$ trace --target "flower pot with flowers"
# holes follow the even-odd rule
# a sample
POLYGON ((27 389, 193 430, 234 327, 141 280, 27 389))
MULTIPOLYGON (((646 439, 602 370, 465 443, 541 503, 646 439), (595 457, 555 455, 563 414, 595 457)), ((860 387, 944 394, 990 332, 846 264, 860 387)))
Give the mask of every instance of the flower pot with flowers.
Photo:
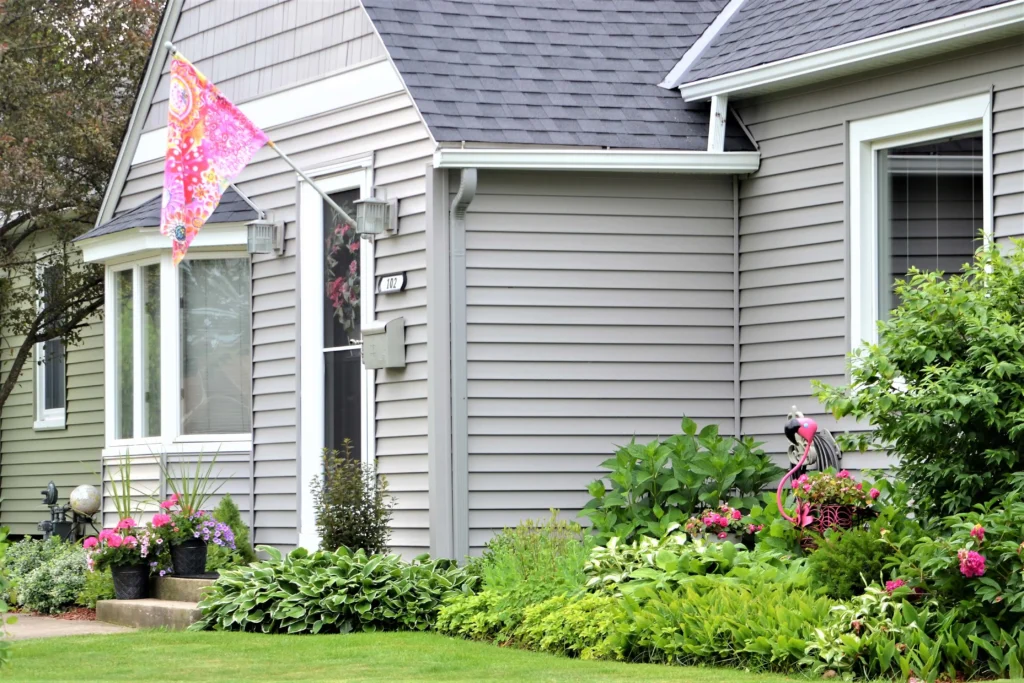
POLYGON ((161 466, 172 495, 160 503, 161 512, 153 517, 151 525, 155 534, 169 546, 173 573, 181 577, 201 575, 205 573, 208 546, 210 542, 234 548, 234 539, 229 527, 219 523, 203 508, 220 487, 211 488, 212 470, 217 458, 215 456, 204 469, 203 457, 199 455, 193 471, 184 471, 178 476, 172 475, 168 466, 161 466))
POLYGON ((827 471, 802 475, 793 482, 793 494, 801 506, 801 523, 804 528, 823 534, 826 530, 849 530, 873 515, 873 504, 880 494, 870 481, 856 482, 847 470, 837 472, 827 471))
POLYGON ((113 579, 115 598, 123 600, 143 599, 148 595, 148 579, 151 567, 150 563, 156 553, 153 547, 153 539, 148 528, 137 528, 135 520, 129 517, 120 520, 113 529, 103 529, 97 536, 86 538, 83 542, 83 546, 87 552, 87 566, 90 571, 101 571, 109 567, 113 579))
POLYGON ((733 508, 726 504, 722 504, 717 510, 706 510, 698 516, 692 517, 684 524, 683 529, 692 538, 704 537, 710 540, 740 542, 747 531, 746 525, 742 524, 743 514, 740 510, 733 508))

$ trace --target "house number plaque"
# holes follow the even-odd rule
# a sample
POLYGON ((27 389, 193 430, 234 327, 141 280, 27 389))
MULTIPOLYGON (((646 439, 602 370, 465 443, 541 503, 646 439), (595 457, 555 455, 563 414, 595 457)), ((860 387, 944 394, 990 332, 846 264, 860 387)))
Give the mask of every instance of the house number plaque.
POLYGON ((401 273, 383 276, 378 279, 377 288, 377 293, 387 294, 388 293, 396 293, 404 290, 406 283, 406 273, 401 273))

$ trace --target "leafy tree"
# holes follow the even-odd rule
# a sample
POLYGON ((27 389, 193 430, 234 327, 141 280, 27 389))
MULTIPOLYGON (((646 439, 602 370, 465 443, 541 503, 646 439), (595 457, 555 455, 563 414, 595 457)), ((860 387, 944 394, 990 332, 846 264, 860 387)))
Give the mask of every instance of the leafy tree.
POLYGON ((67 346, 77 342, 80 330, 103 303, 102 269, 80 263, 71 241, 94 224, 134 101, 163 2, 159 0, 0 0, 0 149, 0 312, 3 325, 4 352, 13 360, 0 380, 0 408, 12 391, 35 343, 61 337, 67 346), (46 296, 40 303, 35 292, 43 290, 41 266, 55 266, 46 278, 46 296))
POLYGON ((829 386, 817 382, 817 395, 837 418, 849 415, 873 425, 875 430, 850 438, 851 446, 889 449, 900 457, 899 476, 905 481, 917 512, 926 516, 954 514, 1012 491, 1010 475, 1024 465, 1024 242, 1017 242, 1004 254, 997 245, 981 249, 962 275, 946 277, 941 273, 911 270, 906 281, 897 282, 896 289, 902 302, 887 321, 879 322, 879 343, 861 346, 851 357, 849 386, 829 386))

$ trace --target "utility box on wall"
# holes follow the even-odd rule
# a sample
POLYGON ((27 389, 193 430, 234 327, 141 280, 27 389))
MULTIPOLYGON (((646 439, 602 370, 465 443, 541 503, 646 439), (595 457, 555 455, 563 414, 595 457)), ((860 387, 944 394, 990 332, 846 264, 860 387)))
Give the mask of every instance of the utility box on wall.
POLYGON ((363 363, 367 369, 402 368, 406 367, 405 350, 405 332, 404 317, 400 317, 384 322, 376 322, 362 328, 363 343, 362 348, 363 363))

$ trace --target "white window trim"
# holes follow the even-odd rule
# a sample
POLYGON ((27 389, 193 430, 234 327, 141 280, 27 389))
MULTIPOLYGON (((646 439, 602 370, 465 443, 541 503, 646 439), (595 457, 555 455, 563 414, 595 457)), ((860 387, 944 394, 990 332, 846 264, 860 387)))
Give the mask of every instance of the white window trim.
POLYGON ((991 93, 985 93, 918 108, 851 122, 849 128, 848 160, 850 173, 850 261, 850 349, 857 348, 862 342, 877 343, 878 289, 877 152, 884 149, 922 143, 933 139, 981 132, 983 143, 983 226, 986 244, 992 239, 993 214, 992 193, 992 124, 991 93))
MULTIPOLYGON (((178 267, 173 264, 170 250, 166 248, 158 255, 147 254, 136 259, 107 265, 105 280, 104 352, 105 366, 105 457, 119 456, 127 453, 133 456, 151 456, 160 452, 175 453, 206 453, 251 451, 253 433, 188 435, 180 434, 181 399, 180 320, 180 280, 178 267), (141 342, 143 319, 142 298, 142 267, 160 263, 160 306, 161 436, 116 439, 116 404, 115 305, 114 273, 130 269, 133 273, 133 330, 135 342, 133 346, 134 382, 133 424, 135 434, 140 435, 143 428, 143 351, 141 342)), ((235 247, 218 250, 199 251, 192 248, 186 256, 187 260, 222 258, 250 259, 246 249, 235 247)))
MULTIPOLYGON (((65 344, 65 370, 64 407, 57 409, 45 409, 45 392, 46 362, 45 341, 35 344, 33 351, 34 379, 33 387, 35 414, 33 425, 34 431, 62 430, 66 428, 67 401, 67 364, 68 350, 65 344)), ((37 254, 36 270, 37 280, 41 277, 46 265, 42 262, 54 252, 44 251, 37 254)), ((41 308, 43 292, 37 292, 37 298, 41 308)))
MULTIPOLYGON (((315 512, 310 487, 321 472, 321 454, 325 424, 323 412, 324 401, 323 290, 322 198, 309 184, 300 180, 298 188, 299 202, 299 228, 304 237, 299 240, 299 388, 300 398, 298 455, 299 475, 299 546, 314 550, 320 545, 315 523, 315 512)), ((373 155, 362 157, 334 164, 309 173, 324 192, 331 193, 359 188, 361 199, 371 196, 373 184, 373 155)), ((364 369, 363 376, 364 415, 361 427, 363 451, 360 456, 364 464, 375 462, 375 400, 374 371, 364 369)), ((360 250, 361 290, 371 293, 367 300, 369 305, 361 302, 361 319, 364 327, 375 319, 373 287, 375 281, 373 241, 363 240, 360 250)))

